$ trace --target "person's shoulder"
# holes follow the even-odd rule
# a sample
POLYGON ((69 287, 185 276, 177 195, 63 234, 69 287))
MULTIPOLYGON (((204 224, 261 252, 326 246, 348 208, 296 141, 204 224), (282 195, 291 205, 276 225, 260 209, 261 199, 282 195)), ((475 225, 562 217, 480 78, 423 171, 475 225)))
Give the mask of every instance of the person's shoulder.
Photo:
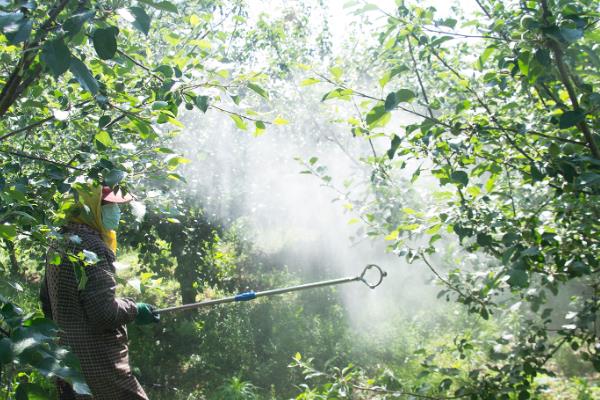
POLYGON ((104 242, 101 233, 94 229, 84 224, 70 223, 63 228, 63 239, 70 243, 71 247, 80 251, 85 250, 93 252, 98 256, 104 257, 109 259, 109 261, 113 260, 114 256, 112 252, 104 242))

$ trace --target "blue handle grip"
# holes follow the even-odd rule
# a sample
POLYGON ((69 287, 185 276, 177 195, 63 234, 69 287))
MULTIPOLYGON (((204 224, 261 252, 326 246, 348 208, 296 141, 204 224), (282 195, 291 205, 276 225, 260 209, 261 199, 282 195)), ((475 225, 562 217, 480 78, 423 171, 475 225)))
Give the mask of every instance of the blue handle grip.
POLYGON ((256 298, 256 294, 254 291, 251 291, 247 292, 241 293, 235 296, 235 301, 247 301, 252 300, 256 298))

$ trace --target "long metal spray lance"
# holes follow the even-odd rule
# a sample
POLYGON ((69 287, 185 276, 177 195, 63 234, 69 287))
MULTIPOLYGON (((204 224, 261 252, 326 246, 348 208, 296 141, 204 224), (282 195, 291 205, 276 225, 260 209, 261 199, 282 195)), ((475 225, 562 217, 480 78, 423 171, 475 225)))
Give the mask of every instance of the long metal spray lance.
POLYGON ((370 264, 365 267, 360 275, 356 276, 323 281, 294 286, 257 292, 251 291, 241 293, 234 296, 188 304, 155 310, 159 313, 164 313, 183 310, 200 308, 219 304, 252 300, 261 297, 270 296, 284 293, 340 284, 358 281, 362 282, 372 289, 380 285, 384 277, 388 274, 375 264, 370 264), (372 283, 367 280, 366 275, 369 270, 375 270, 378 274, 378 279, 372 283))

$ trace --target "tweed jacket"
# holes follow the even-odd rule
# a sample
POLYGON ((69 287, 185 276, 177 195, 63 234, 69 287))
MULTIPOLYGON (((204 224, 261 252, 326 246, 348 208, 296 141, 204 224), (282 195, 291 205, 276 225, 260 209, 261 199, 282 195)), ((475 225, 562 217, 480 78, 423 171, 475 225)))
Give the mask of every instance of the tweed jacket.
MULTIPOLYGON (((44 314, 58 325, 61 344, 68 346, 79 359, 82 372, 93 396, 76 396, 77 399, 112 400, 148 400, 145 392, 131 372, 129 364, 126 324, 134 320, 137 312, 134 300, 115 298, 116 283, 114 263, 115 255, 104 243, 99 232, 84 224, 69 224, 64 229, 64 244, 60 247, 63 252, 60 265, 46 264, 45 276, 40 293, 44 314), (100 261, 84 267, 87 280, 84 288, 78 289, 79 279, 74 266, 69 260, 67 254, 78 254, 84 250, 93 251, 100 261)), ((59 391, 64 392, 64 383, 59 383, 59 391)), ((62 393, 60 398, 69 398, 62 393)))

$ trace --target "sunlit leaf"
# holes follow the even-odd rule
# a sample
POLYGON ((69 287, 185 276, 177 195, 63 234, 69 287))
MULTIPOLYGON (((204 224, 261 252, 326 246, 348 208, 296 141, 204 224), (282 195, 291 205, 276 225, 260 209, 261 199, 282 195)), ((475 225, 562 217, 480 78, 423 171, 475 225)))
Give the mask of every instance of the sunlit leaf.
POLYGON ((272 121, 273 124, 278 125, 284 125, 289 124, 289 121, 279 116, 272 121))
POLYGON ((242 117, 236 114, 229 114, 230 117, 234 122, 237 128, 241 129, 242 130, 247 130, 247 125, 246 123, 242 117))
POLYGON ((247 82, 248 89, 249 88, 258 94, 262 97, 266 99, 270 98, 269 97, 268 94, 263 88, 256 84, 249 82, 248 84, 247 82))

